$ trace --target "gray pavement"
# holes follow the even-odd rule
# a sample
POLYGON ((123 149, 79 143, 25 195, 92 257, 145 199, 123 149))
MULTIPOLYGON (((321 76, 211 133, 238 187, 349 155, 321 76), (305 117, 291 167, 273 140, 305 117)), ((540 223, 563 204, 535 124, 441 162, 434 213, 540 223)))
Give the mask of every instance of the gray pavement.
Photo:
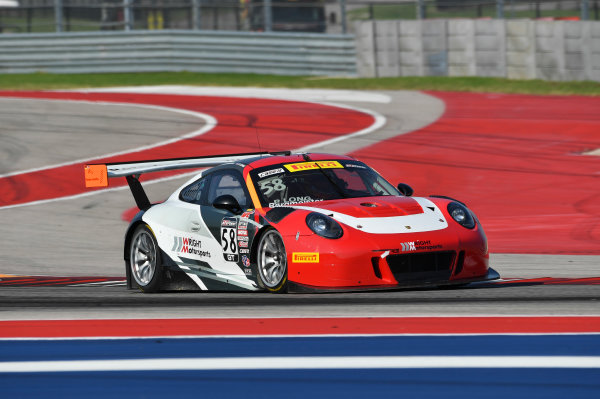
MULTIPOLYGON (((460 314, 600 314, 598 286, 562 286, 514 287, 486 289, 425 290, 377 293, 273 296, 262 294, 209 294, 203 293, 146 295, 120 287, 8 288, 0 286, 0 318, 157 317, 322 316, 366 316, 460 314)), ((98 156, 150 144, 187 133, 200 128, 203 123, 194 117, 172 112, 145 109, 141 107, 15 99, 0 99, 0 174, 98 156)), ((50 203, 0 210, 0 274, 78 276, 123 276, 122 238, 127 225, 120 217, 122 212, 135 206, 128 189, 50 203)), ((343 142, 312 149, 321 152, 346 153, 395 135, 405 133, 429 124, 442 114, 444 106, 439 100, 418 92, 388 92, 390 103, 346 103, 351 106, 375 110, 387 118, 386 124, 374 133, 343 142)), ((491 265, 506 277, 590 277, 599 275, 600 256, 572 256, 491 254, 491 265)), ((163 199, 188 177, 147 186, 151 201, 163 199)))
POLYGON ((128 149, 148 145, 185 134, 202 126, 203 121, 195 117, 183 114, 129 104, 118 104, 74 102, 54 100, 38 100, 0 97, 0 176, 8 173, 87 159, 128 149))
MULTIPOLYGON (((0 99, 0 137, 11 146, 1 146, 10 159, 0 163, 5 173, 75 160, 97 157, 105 154, 139 147, 186 134, 201 127, 201 121, 194 117, 178 113, 141 107, 73 102, 14 99, 0 99)), ((86 197, 9 209, 1 209, 0 274, 91 276, 123 276, 122 241, 127 223, 120 219, 123 212, 135 206, 129 189, 107 191, 86 197)), ((349 106, 369 109, 377 106, 386 117, 388 123, 376 132, 338 143, 312 149, 321 152, 346 153, 389 137, 417 129, 432 122, 440 116, 444 108, 443 103, 437 99, 418 92, 383 92, 391 97, 390 103, 348 102, 349 106)), ((150 201, 163 200, 190 177, 185 177, 171 181, 146 186, 150 201)))
POLYGON ((60 287, 0 288, 0 319, 7 320, 15 319, 144 318, 228 318, 251 317, 389 317, 412 316, 489 316, 496 315, 519 316, 542 315, 546 316, 575 315, 600 316, 600 294, 597 285, 539 285, 485 288, 466 288, 414 290, 356 293, 274 295, 269 293, 215 293, 197 292, 146 294, 123 287, 60 287))

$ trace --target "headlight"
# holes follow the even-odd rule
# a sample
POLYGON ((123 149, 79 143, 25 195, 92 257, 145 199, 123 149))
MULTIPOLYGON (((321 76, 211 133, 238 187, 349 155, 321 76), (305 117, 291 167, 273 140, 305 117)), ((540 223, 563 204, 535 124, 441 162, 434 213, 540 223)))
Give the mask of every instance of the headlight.
POLYGON ((452 218, 458 223, 464 227, 469 229, 473 229, 475 227, 476 223, 470 211, 463 205, 457 202, 452 202, 448 204, 447 209, 452 218))
POLYGON ((331 218, 325 215, 313 212, 307 215, 306 220, 307 226, 315 233, 320 236, 327 238, 335 239, 339 238, 343 235, 343 231, 341 227, 338 222, 331 218))

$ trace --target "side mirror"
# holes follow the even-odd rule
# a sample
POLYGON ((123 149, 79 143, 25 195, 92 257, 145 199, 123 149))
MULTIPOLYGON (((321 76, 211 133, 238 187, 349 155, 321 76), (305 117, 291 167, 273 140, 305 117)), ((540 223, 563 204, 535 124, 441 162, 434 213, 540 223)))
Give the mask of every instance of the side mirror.
POLYGON ((414 191, 413 190, 410 186, 404 183, 399 183, 397 187, 401 194, 405 195, 406 196, 412 196, 414 191))
POLYGON ((213 202, 212 206, 218 209, 223 209, 231 212, 235 214, 241 214, 242 210, 237 200, 233 196, 229 194, 218 196, 213 202))

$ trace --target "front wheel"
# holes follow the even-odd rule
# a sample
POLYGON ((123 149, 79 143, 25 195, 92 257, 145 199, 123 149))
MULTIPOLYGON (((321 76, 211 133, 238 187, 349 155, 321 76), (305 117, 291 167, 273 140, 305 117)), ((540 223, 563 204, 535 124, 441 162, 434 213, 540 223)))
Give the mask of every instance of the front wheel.
POLYGON ((280 234, 275 229, 270 229, 261 236, 257 249, 257 260, 259 283, 271 292, 280 293, 287 291, 287 276, 288 272, 287 265, 287 256, 283 240, 280 234))
POLYGON ((131 275, 140 289, 145 292, 155 292, 160 290, 162 277, 159 251, 157 242, 151 229, 146 225, 141 225, 136 228, 131 240, 129 264, 131 275))

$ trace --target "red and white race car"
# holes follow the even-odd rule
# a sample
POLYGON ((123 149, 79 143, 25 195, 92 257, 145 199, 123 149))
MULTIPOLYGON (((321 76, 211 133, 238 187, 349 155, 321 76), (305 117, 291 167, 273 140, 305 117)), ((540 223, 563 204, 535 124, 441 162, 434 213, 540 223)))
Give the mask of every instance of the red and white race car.
POLYGON ((106 186, 110 177, 126 177, 140 211, 132 221, 126 233, 124 253, 128 285, 149 292, 184 289, 219 290, 263 290, 282 292, 383 289, 458 284, 498 278, 498 274, 488 266, 489 257, 486 237, 476 216, 461 202, 442 196, 412 197, 412 189, 405 184, 394 186, 365 164, 348 156, 284 152, 243 154, 111 164, 87 165, 85 171, 87 186, 106 186), (138 179, 141 173, 213 166, 203 171, 179 188, 165 202, 151 205, 138 179))

